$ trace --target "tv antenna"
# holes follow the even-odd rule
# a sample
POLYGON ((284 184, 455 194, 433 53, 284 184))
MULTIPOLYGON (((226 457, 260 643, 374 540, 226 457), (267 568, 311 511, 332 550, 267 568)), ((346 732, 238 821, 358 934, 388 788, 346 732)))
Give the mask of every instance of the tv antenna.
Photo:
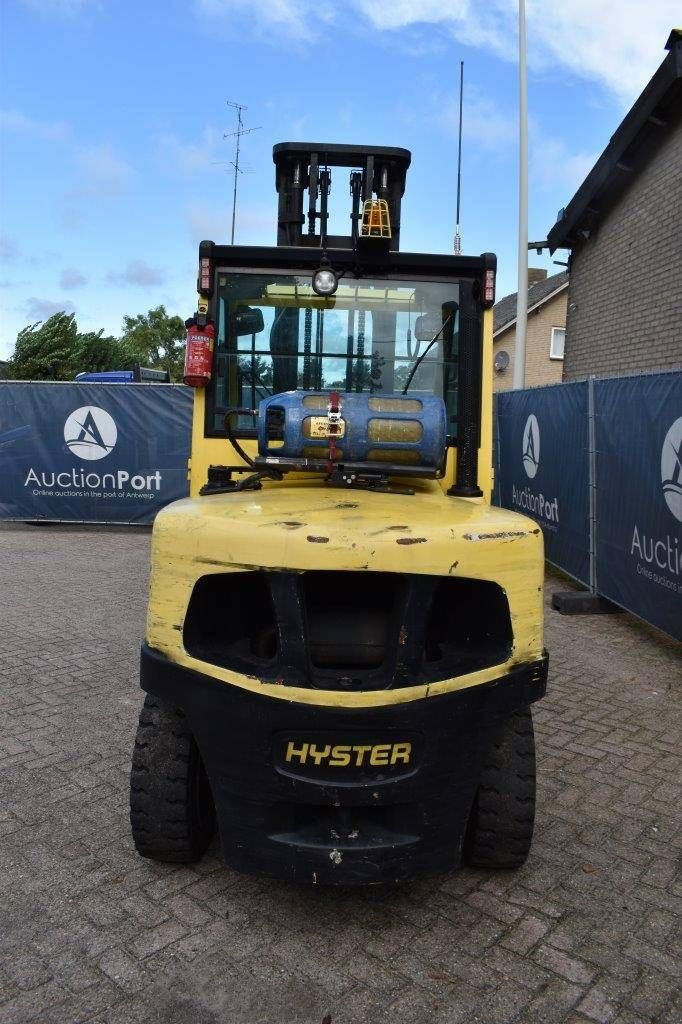
POLYGON ((250 128, 244 127, 242 113, 248 109, 245 105, 227 100, 227 106, 235 109, 237 122, 236 127, 236 131, 222 134, 224 139, 235 138, 236 142, 235 160, 231 163, 234 169, 234 176, 231 233, 231 244, 234 245, 237 191, 238 174, 242 173, 239 166, 240 148, 240 142, 243 135, 249 134, 260 129, 261 126, 250 128))
POLYGON ((454 241, 454 251, 455 255, 461 255, 460 214, 461 172, 462 136, 463 93, 463 72, 464 62, 460 60, 460 81, 459 104, 458 156, 457 173, 456 223, 456 231, 454 241))

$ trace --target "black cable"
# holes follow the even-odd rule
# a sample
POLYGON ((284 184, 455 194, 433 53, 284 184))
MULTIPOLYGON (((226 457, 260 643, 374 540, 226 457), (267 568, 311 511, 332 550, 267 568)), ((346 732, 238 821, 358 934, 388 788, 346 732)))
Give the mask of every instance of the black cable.
POLYGON ((444 330, 452 318, 453 314, 450 313, 435 336, 430 341, 423 352, 416 361, 409 374, 405 385, 402 391, 403 395, 407 394, 407 392, 414 376, 419 366, 432 347, 442 334, 444 330))
POLYGON ((230 442, 237 453, 251 469, 256 469, 256 465, 254 461, 245 451, 233 435, 231 427, 231 418, 236 415, 245 415, 256 416, 255 411, 250 409, 229 409, 225 415, 224 421, 227 437, 230 442))

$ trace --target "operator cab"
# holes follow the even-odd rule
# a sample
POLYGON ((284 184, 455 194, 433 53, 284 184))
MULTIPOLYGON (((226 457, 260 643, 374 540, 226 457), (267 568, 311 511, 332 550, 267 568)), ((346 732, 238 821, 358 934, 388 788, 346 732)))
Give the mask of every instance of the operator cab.
MULTIPOLYGON (((477 467, 481 414, 481 340, 483 311, 494 302, 495 259, 490 253, 476 259, 399 253, 401 205, 410 153, 399 148, 283 143, 274 147, 278 209, 278 246, 271 250, 200 243, 199 295, 206 311, 211 305, 215 351, 210 379, 205 382, 204 438, 228 437, 237 443, 237 451, 252 469, 276 471, 328 471, 329 480, 366 485, 373 477, 383 485, 394 475, 446 477, 450 466, 450 494, 481 496, 477 467), (329 417, 343 418, 340 408, 350 395, 367 395, 366 428, 379 444, 362 448, 341 444, 329 417), (350 168, 350 232, 346 235, 328 234, 332 168, 350 168), (440 459, 422 459, 423 424, 410 419, 410 413, 443 402, 444 435, 440 459), (302 423, 298 450, 283 452, 278 463, 274 450, 289 414, 302 423), (261 423, 271 396, 296 392, 300 400, 282 403, 261 423), (326 435, 321 416, 303 415, 303 402, 312 408, 317 400, 318 411, 328 405, 326 435), (260 438, 258 456, 246 455, 240 442, 260 438), (322 396, 340 396, 334 408, 322 396), (448 450, 457 450, 457 459, 447 459, 448 450)), ((233 486, 236 469, 209 465, 201 494, 233 486)))

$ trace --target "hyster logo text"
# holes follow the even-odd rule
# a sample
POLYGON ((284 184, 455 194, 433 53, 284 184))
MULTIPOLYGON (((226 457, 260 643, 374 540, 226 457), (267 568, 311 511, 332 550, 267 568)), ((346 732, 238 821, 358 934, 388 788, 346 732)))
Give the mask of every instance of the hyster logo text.
POLYGON ((107 456, 115 446, 117 439, 117 428, 115 422, 109 413, 99 407, 85 406, 77 409, 68 416, 64 428, 64 439, 71 452, 83 460, 98 460, 107 456))
POLYGON ((292 740, 288 742, 284 759, 289 763, 324 765, 335 767, 343 767, 368 765, 377 767, 393 765, 399 763, 410 764, 412 743, 406 742, 391 744, 341 745, 298 743, 292 740))

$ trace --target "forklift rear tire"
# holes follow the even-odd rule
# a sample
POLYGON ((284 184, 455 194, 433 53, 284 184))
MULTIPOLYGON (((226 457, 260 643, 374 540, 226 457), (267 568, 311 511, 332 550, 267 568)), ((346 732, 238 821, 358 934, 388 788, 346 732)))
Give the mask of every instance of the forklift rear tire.
POLYGON ((130 814, 133 837, 136 849, 142 856, 166 863, 191 863, 200 859, 212 839, 215 829, 215 814, 209 784, 197 744, 182 713, 165 707, 153 697, 147 696, 141 711, 133 755, 130 788, 130 814))
POLYGON ((464 859, 470 866, 497 869, 520 867, 526 860, 532 841, 535 811, 536 769, 534 734, 530 707, 517 712, 497 726, 491 738, 490 744, 483 757, 481 777, 468 825, 464 846, 464 859))

